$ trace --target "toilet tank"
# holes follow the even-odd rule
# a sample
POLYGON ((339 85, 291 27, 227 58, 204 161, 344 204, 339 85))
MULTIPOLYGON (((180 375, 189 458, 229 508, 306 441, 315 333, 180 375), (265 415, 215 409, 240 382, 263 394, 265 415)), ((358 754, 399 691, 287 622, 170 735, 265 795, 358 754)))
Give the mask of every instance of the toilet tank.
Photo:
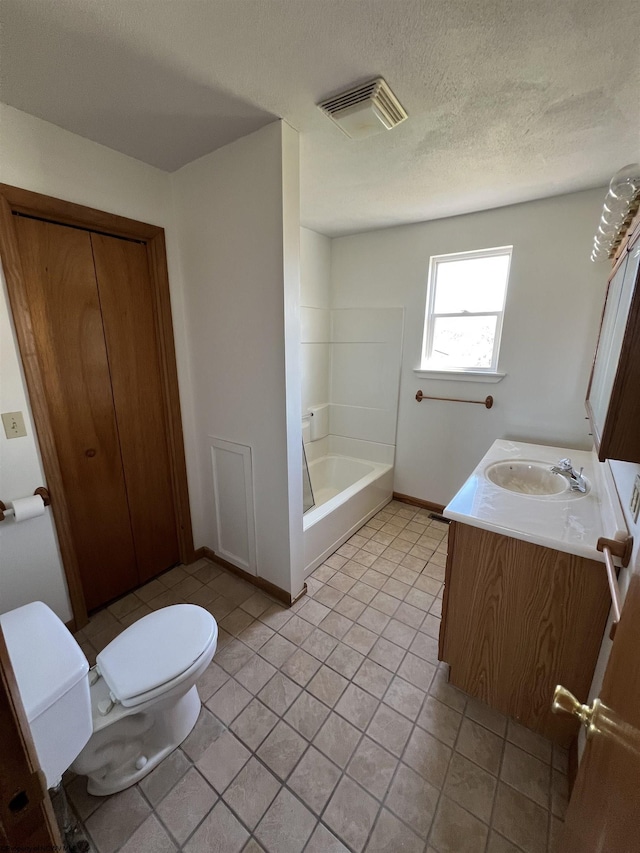
POLYGON ((79 645, 59 618, 43 602, 33 602, 24 606, 0 615, 0 622, 40 764, 46 776, 48 787, 54 787, 85 745, 92 733, 92 722, 88 675, 89 664, 79 645))

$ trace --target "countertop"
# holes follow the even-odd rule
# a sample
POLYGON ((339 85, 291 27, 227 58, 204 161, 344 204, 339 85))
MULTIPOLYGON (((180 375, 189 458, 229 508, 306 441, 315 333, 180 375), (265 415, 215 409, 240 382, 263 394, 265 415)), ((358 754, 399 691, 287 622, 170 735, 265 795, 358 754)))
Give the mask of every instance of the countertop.
POLYGON ((599 462, 595 453, 571 449, 503 440, 496 440, 444 511, 444 517, 477 527, 521 539, 532 543, 604 562, 604 555, 595 546, 600 536, 624 541, 628 534, 609 464, 599 462), (575 470, 584 469, 583 473, 591 487, 587 494, 540 496, 511 492, 491 482, 483 473, 488 466, 499 461, 539 461, 552 466, 565 457, 571 458, 575 470))

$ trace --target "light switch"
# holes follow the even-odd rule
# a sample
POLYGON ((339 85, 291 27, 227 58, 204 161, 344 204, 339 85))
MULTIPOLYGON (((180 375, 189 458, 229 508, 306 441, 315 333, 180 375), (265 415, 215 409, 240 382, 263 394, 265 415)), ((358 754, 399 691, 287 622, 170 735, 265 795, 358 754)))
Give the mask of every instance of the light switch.
POLYGON ((1 415, 6 437, 10 439, 27 436, 26 429, 22 412, 16 412, 1 413, 3 414, 1 415))

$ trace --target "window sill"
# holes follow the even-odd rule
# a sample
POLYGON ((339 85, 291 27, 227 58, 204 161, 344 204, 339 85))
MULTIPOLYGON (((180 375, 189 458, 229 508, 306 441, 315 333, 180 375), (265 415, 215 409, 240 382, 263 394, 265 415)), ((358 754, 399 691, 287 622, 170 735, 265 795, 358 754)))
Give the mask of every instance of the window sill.
POLYGON ((433 370, 420 368, 414 370, 414 374, 420 378, 453 381, 459 381, 496 384, 501 381, 506 375, 505 373, 467 370, 433 370))

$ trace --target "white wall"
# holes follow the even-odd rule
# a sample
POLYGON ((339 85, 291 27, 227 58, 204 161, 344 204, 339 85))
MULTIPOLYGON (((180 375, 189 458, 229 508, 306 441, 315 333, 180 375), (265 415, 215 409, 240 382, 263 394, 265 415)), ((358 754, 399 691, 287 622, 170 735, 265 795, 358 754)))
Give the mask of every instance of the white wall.
MULTIPOLYGON (((12 108, 0 104, 0 182, 5 183, 161 226, 166 229, 171 296, 186 448, 190 482, 194 475, 191 430, 191 407, 183 309, 178 271, 176 267, 169 178, 165 173, 12 108)), ((0 611, 6 611, 36 598, 43 600, 65 621, 72 617, 50 510, 46 516, 17 525, 9 519, 0 525, 0 611)), ((0 385, 0 411, 23 410, 27 424, 28 437, 8 441, 0 434, 1 500, 31 494, 36 486, 45 484, 7 301, 4 286, 0 302, 0 333, 2 337, 2 371, 0 385)))
POLYGON ((302 588, 302 498, 299 348, 299 247, 297 134, 280 121, 187 165, 172 175, 192 360, 198 464, 202 474, 195 500, 198 510, 194 517, 195 541, 219 550, 210 457, 211 437, 252 448, 258 575, 295 594, 302 588))
POLYGON ((602 206, 603 190, 593 190, 469 215, 338 238, 332 240, 332 303, 333 307, 405 307, 404 347, 397 434, 395 491, 446 505, 495 438, 504 437, 581 448, 590 446, 584 413, 584 399, 606 284, 606 269, 588 261, 592 238, 602 206), (429 256, 512 244, 514 248, 499 368, 508 374, 498 385, 418 379, 412 370, 420 365, 429 256), (419 388, 428 395, 482 399, 491 392, 495 399, 494 408, 432 401, 415 402, 414 395, 419 388))

